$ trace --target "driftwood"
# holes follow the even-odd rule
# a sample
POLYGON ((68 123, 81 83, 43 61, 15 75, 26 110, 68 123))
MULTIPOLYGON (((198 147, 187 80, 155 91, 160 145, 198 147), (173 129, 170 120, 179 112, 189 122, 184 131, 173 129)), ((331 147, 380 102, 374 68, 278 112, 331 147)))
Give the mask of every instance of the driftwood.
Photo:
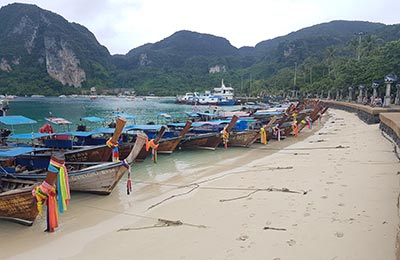
POLYGON ((266 227, 263 228, 263 230, 270 230, 283 231, 287 231, 287 229, 285 228, 278 228, 266 226, 266 227))
POLYGON ((159 221, 155 224, 151 226, 138 227, 128 228, 121 228, 116 231, 118 232, 125 231, 140 230, 147 229, 164 227, 179 226, 185 225, 195 227, 202 228, 206 228, 206 226, 204 225, 198 225, 186 223, 181 222, 183 221, 177 220, 171 220, 159 218, 156 220, 159 221))

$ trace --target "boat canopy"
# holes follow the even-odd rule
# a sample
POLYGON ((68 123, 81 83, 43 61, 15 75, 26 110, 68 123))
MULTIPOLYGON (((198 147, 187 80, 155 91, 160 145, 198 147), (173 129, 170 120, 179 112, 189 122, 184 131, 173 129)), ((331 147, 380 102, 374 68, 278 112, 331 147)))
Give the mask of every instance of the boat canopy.
POLYGON ((100 122, 105 121, 105 118, 102 118, 94 116, 89 116, 91 117, 84 117, 81 119, 91 122, 100 122))
POLYGON ((6 125, 12 125, 10 126, 16 125, 31 124, 35 124, 38 122, 34 120, 20 115, 13 115, 11 116, 6 116, 0 117, 0 122, 6 125))
POLYGON ((9 139, 36 139, 46 137, 52 136, 54 134, 42 133, 37 133, 31 132, 33 133, 26 133, 16 134, 6 137, 9 139))
POLYGON ((103 127, 95 129, 90 132, 92 134, 101 134, 99 133, 113 134, 115 130, 115 128, 110 128, 103 127))
POLYGON ((45 120, 54 124, 59 125, 68 125, 73 123, 63 118, 57 117, 47 117, 49 118, 45 118, 45 120))
POLYGON ((253 114, 256 115, 272 115, 270 116, 276 115, 280 115, 284 113, 284 111, 257 111, 253 114))
POLYGON ((133 126, 128 126, 124 129, 125 131, 134 130, 152 131, 156 131, 160 130, 160 128, 164 125, 131 125, 133 126))
POLYGON ((87 137, 93 134, 93 132, 81 131, 67 131, 63 132, 59 132, 54 135, 66 135, 80 137, 87 137))
POLYGON ((163 117, 167 119, 171 119, 172 117, 172 116, 166 113, 162 112, 157 112, 158 115, 163 117))
POLYGON ((48 150, 48 148, 41 148, 23 147, 13 147, 15 148, 4 149, 0 149, 0 157, 13 157, 24 154, 29 153, 36 151, 48 150))
POLYGON ((216 115, 217 114, 209 113, 198 112, 197 114, 203 116, 215 117, 216 115))
POLYGON ((136 116, 121 112, 113 112, 114 114, 114 116, 119 117, 123 117, 127 119, 136 119, 136 116))
POLYGON ((199 117, 199 114, 195 112, 184 112, 187 116, 192 117, 199 117))

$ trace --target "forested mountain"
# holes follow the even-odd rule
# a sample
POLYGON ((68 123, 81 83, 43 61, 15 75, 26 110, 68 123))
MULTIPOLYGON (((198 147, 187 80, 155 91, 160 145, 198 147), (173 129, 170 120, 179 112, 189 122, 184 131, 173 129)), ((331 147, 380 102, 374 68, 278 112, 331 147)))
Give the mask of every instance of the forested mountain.
POLYGON ((98 79, 103 79, 112 68, 111 57, 107 49, 99 44, 93 34, 83 26, 75 23, 70 23, 62 17, 52 12, 41 9, 35 5, 21 4, 10 4, 0 9, 0 83, 1 93, 24 94, 40 93, 49 95, 64 92, 73 92, 77 87, 94 85, 98 79))
POLYGON ((227 39, 207 34, 188 31, 179 31, 168 37, 155 43, 149 43, 131 50, 125 55, 110 55, 107 49, 98 42, 93 34, 84 27, 67 21, 60 16, 33 5, 21 4, 11 4, 0 9, 0 93, 19 94, 42 94, 53 95, 86 91, 91 87, 95 87, 100 91, 108 89, 133 88, 139 94, 175 95, 188 91, 210 89, 219 85, 222 78, 238 92, 243 95, 284 92, 295 88, 305 91, 321 91, 346 89, 350 86, 362 84, 370 85, 372 81, 382 79, 384 75, 391 73, 400 73, 400 25, 393 25, 356 21, 334 21, 313 26, 273 39, 260 42, 254 47, 234 48, 227 39))

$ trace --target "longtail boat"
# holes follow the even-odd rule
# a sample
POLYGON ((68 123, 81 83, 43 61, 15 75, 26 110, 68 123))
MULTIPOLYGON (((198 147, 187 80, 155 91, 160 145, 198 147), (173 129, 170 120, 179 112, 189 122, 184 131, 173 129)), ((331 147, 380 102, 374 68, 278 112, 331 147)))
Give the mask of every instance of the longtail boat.
POLYGON ((32 225, 38 214, 37 207, 33 200, 32 191, 39 183, 34 181, 24 180, 17 179, 8 177, 0 177, 0 218, 8 220, 29 226, 32 225))
MULTIPOLYGON (((192 134, 188 134, 184 137, 179 145, 181 149, 204 149, 215 150, 216 148, 223 140, 220 132, 212 132, 210 133, 192 134)), ((234 115, 228 125, 226 126, 225 131, 230 132, 239 118, 235 115, 234 115)))
POLYGON ((239 147, 248 147, 252 145, 260 136, 260 132, 257 130, 247 130, 243 131, 234 131, 230 133, 228 146, 239 147))
MULTIPOLYGON (((130 164, 134 161, 136 157, 139 153, 146 141, 146 136, 143 134, 139 134, 139 136, 127 158, 123 161, 113 162, 71 162, 65 161, 65 165, 68 171, 70 190, 105 195, 109 195, 128 169, 130 164)), ((46 177, 46 173, 45 169, 33 169, 29 171, 13 174, 14 178, 23 179, 34 180, 38 181, 42 180, 46 177)), ((31 161, 37 158, 35 157, 31 157, 31 161)), ((49 156, 47 163, 48 164, 50 158, 49 156)))
POLYGON ((304 119, 300 121, 299 128, 299 133, 307 124, 310 129, 312 125, 315 121, 316 121, 327 111, 328 107, 324 106, 322 106, 320 101, 318 100, 314 100, 316 101, 308 101, 307 104, 313 106, 312 110, 304 119))
POLYGON ((169 138, 161 138, 158 143, 159 145, 157 149, 157 152, 160 153, 170 154, 175 150, 182 139, 189 131, 192 123, 190 120, 188 120, 185 125, 185 126, 178 136, 169 138))
MULTIPOLYGON (((131 142, 124 142, 120 145, 119 150, 120 154, 120 158, 123 159, 127 157, 137 139, 138 135, 136 134, 126 134, 132 137, 128 139, 132 139, 131 142)), ((151 152, 149 148, 148 150, 145 145, 144 145, 135 159, 136 162, 143 162, 148 156, 151 152)), ((167 128, 161 124, 160 128, 156 128, 158 129, 157 135, 152 139, 153 145, 157 145, 160 139, 161 139, 165 132, 167 128)), ((148 140, 146 141, 150 141, 152 140, 148 140)), ((131 130, 133 129, 128 129, 131 130)))

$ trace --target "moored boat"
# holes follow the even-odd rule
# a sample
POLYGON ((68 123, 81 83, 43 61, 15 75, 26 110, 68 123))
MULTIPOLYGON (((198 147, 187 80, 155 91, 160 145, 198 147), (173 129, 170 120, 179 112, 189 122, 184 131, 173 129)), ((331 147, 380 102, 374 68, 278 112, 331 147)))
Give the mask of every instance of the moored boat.
MULTIPOLYGON (((184 137, 179 145, 181 149, 204 149, 215 150, 218 145, 222 143, 223 139, 222 140, 222 135, 220 131, 216 132, 215 132, 192 134, 188 134, 184 137)), ((226 125, 225 131, 228 132, 234 127, 238 119, 238 117, 237 116, 233 116, 231 120, 227 126, 226 125)))
POLYGON ((244 131, 235 131, 230 133, 228 146, 239 147, 248 147, 252 145, 259 137, 260 135, 259 131, 255 130, 246 130, 244 131))
MULTIPOLYGON (((138 134, 140 135, 127 158, 123 161, 113 162, 71 162, 65 161, 65 165, 68 170, 69 182, 70 190, 84 192, 106 195, 110 194, 122 177, 124 173, 128 170, 129 164, 133 162, 147 140, 144 134, 138 134)), ((15 172, 11 175, 17 179, 43 181, 46 176, 46 168, 31 168, 21 172, 15 172)), ((31 163, 38 159, 43 160, 44 155, 39 157, 26 154, 25 159, 31 163)), ((47 165, 49 164, 50 159, 50 155, 47 156, 47 165)), ((17 157, 16 161, 20 162, 17 157)), ((27 167, 30 165, 22 165, 27 167)))
POLYGON ((32 225, 38 214, 38 210, 32 195, 32 191, 39 183, 34 181, 24 180, 17 179, 8 177, 0 177, 0 218, 8 220, 29 226, 32 225))

